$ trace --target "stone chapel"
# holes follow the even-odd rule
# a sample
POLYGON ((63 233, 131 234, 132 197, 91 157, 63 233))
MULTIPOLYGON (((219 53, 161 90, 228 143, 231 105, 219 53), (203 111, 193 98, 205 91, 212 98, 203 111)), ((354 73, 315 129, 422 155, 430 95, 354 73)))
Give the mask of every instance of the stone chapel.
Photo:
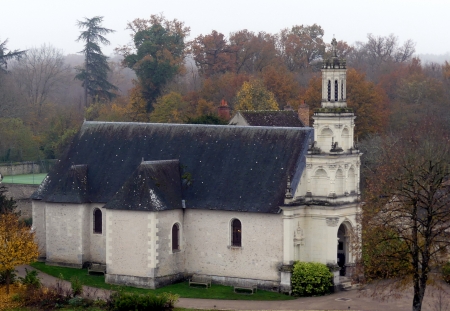
POLYGON ((85 122, 64 154, 32 196, 33 225, 40 248, 40 257, 48 264, 80 268, 92 262, 106 266, 106 282, 148 288, 158 288, 195 274, 211 276, 213 282, 231 285, 243 279, 265 289, 288 291, 293 261, 312 261, 339 266, 341 275, 352 274, 353 259, 350 249, 350 234, 357 224, 359 205, 360 153, 354 143, 354 114, 346 105, 346 62, 335 56, 322 62, 322 107, 313 113, 314 127, 260 126, 232 126, 106 122, 85 122))

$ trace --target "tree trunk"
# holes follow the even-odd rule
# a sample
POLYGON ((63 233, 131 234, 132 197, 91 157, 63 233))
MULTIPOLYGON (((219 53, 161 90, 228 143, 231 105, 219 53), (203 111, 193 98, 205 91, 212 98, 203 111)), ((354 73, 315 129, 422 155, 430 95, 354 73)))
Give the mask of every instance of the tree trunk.
POLYGON ((86 56, 85 67, 85 73, 84 90, 84 100, 85 108, 89 107, 88 106, 88 80, 87 67, 88 65, 87 58, 86 56))
POLYGON ((416 292, 416 288, 414 288, 413 306, 412 310, 415 311, 421 311, 422 304, 424 296, 425 290, 424 288, 419 288, 416 292))
POLYGON ((10 283, 10 278, 11 272, 12 271, 8 270, 6 272, 6 294, 9 295, 10 289, 9 287, 10 283))

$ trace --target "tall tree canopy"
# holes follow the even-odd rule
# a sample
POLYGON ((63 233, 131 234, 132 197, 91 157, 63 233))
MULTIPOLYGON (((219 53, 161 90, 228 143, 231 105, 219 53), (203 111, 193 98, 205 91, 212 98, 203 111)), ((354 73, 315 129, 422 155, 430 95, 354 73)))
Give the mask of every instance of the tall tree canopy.
POLYGON ((134 70, 138 78, 139 87, 146 102, 146 106, 147 112, 151 112, 157 97, 161 96, 163 87, 179 73, 184 69, 185 47, 185 38, 190 32, 189 27, 185 27, 184 23, 176 20, 170 21, 166 20, 164 16, 160 15, 152 15, 149 20, 143 19, 137 19, 128 24, 128 29, 132 30, 133 43, 132 47, 126 46, 116 50, 124 56, 124 65, 134 70))
POLYGON ((83 81, 85 107, 88 107, 88 96, 90 96, 93 102, 96 99, 111 99, 116 95, 112 92, 118 88, 109 82, 108 81, 107 76, 110 69, 107 61, 108 57, 104 56, 101 50, 99 43, 104 44, 110 44, 110 42, 104 35, 114 32, 115 31, 101 26, 103 19, 100 15, 92 18, 86 18, 82 21, 77 21, 78 28, 85 29, 75 41, 84 41, 85 43, 84 49, 80 53, 85 55, 85 61, 84 68, 78 68, 77 71, 76 79, 83 81))

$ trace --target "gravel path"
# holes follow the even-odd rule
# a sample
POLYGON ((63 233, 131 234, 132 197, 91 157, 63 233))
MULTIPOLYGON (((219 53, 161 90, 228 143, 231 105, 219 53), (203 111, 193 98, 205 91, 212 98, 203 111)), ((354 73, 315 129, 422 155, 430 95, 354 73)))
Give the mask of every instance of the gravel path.
MULTIPOLYGON (((354 290, 352 291, 346 291, 319 297, 310 297, 287 301, 249 301, 227 300, 202 299, 180 298, 175 307, 202 309, 233 310, 372 310, 393 311, 412 310, 412 293, 405 294, 403 298, 390 300, 387 302, 378 301, 364 295, 364 292, 354 290)), ((445 300, 439 304, 439 292, 429 287, 423 306, 422 310, 450 310, 450 294, 444 294, 440 296, 445 300)), ((58 281, 65 287, 70 288, 70 282, 63 281, 39 271, 39 276, 42 282, 46 286, 55 285, 58 281)), ((92 297, 104 298, 110 296, 110 291, 101 289, 84 286, 84 295, 92 297)), ((27 266, 17 266, 18 276, 25 276, 25 267, 29 270, 34 268, 27 266)))

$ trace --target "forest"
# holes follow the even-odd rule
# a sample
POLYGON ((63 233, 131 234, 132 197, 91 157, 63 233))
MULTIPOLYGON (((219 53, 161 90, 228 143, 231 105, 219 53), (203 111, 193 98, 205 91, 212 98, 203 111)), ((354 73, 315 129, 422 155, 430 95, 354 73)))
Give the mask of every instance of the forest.
MULTIPOLYGON (((0 162, 10 162, 57 158, 63 151, 84 120, 227 124, 217 114, 217 108, 222 100, 226 101, 234 112, 240 109, 283 109, 288 105, 295 109, 303 102, 309 105, 311 114, 321 103, 321 62, 331 56, 331 45, 323 40, 325 30, 319 25, 296 25, 281 30, 277 33, 254 32, 244 29, 226 35, 214 30, 188 41, 190 28, 180 20, 168 20, 162 15, 153 15, 148 19, 136 19, 127 25, 132 41, 116 48, 114 57, 108 58, 101 51, 101 47, 109 43, 107 35, 114 30, 101 27, 102 17, 80 20, 77 24, 80 30, 80 53, 76 55, 63 55, 61 51, 49 44, 24 50, 19 47, 10 47, 5 37, 0 42, 0 162)), ((415 44, 411 39, 401 42, 395 35, 381 36, 369 34, 364 42, 348 43, 338 37, 337 55, 347 61, 347 102, 356 114, 356 135, 362 148, 369 148, 379 135, 396 132, 408 127, 418 126, 423 119, 439 119, 441 124, 448 124, 450 97, 450 63, 423 63, 415 54, 415 44)), ((374 161, 370 156, 366 161, 374 161)))

